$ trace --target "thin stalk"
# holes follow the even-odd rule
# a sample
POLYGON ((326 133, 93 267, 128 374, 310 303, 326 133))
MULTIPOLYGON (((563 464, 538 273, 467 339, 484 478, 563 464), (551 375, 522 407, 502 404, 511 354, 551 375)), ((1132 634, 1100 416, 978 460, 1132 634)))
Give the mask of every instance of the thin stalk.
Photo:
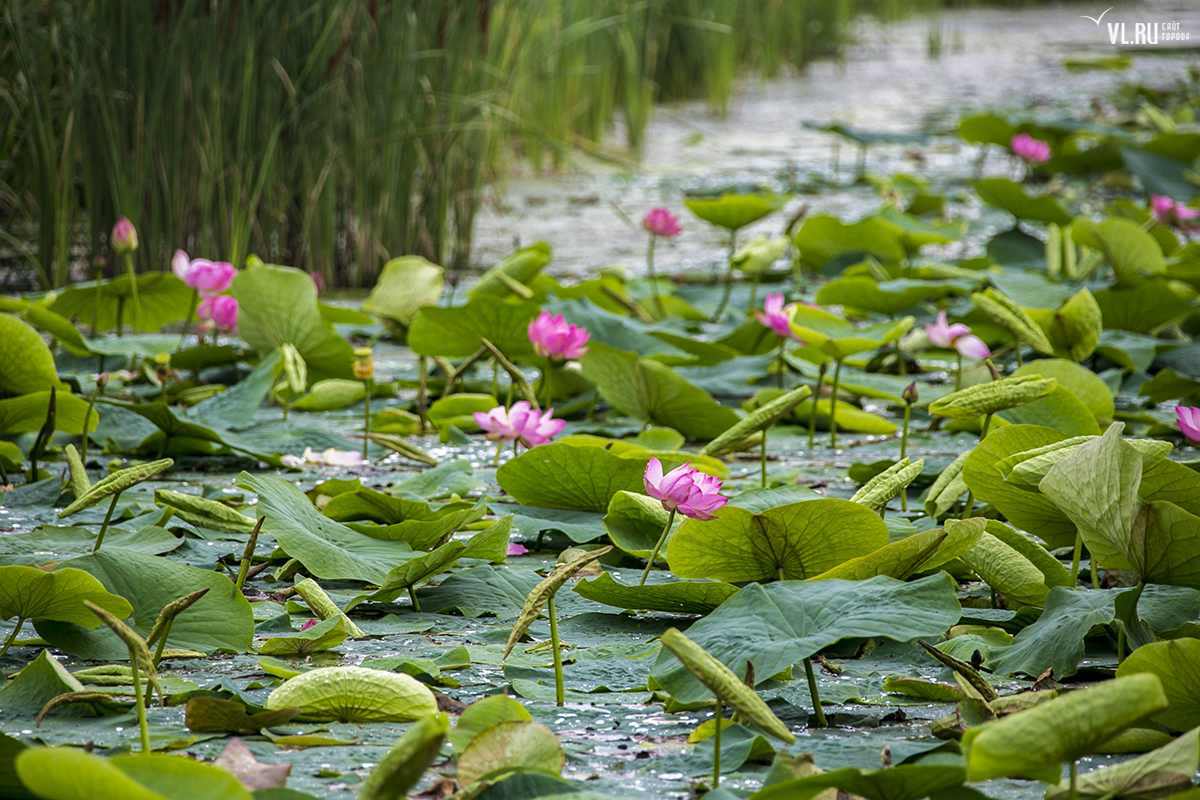
POLYGON ((826 364, 823 363, 819 368, 819 372, 816 390, 813 396, 813 404, 810 412, 809 425, 809 435, 808 448, 810 451, 814 449, 815 432, 815 428, 817 412, 817 407, 821 394, 827 369, 826 364))
POLYGON ((92 415, 97 397, 100 391, 100 385, 98 381, 90 398, 85 412, 82 430, 81 453, 81 461, 86 467, 89 438, 88 432, 89 430, 90 419, 92 415))
POLYGON ((966 519, 973 510, 973 491, 969 490, 967 496, 960 514, 959 519, 966 519))
POLYGON ((811 656, 804 659, 805 670, 811 699, 813 704, 817 727, 828 727, 828 722, 825 716, 822 708, 816 679, 811 660, 811 656))
POLYGON ((140 305, 138 293, 137 279, 134 268, 132 255, 131 251, 124 254, 126 269, 130 278, 131 288, 131 296, 133 304, 133 332, 135 336, 140 328, 140 305))
POLYGON ((236 589, 240 593, 243 589, 256 548, 258 536, 266 516, 259 518, 254 527, 249 537, 240 562, 238 574, 235 583, 236 589))
POLYGON ((1077 760, 1071 760, 1069 768, 1069 779, 1070 783, 1069 800, 1077 800, 1078 785, 1077 772, 1077 760))
POLYGON ((144 699, 141 693, 141 678, 136 654, 130 651, 130 659, 132 678, 133 692, 138 719, 142 751, 144 754, 150 752, 149 734, 144 699))
POLYGON ((25 622, 25 618, 19 617, 16 622, 15 626, 5 641, 2 648, 0 648, 0 658, 2 658, 7 652, 15 641, 21 628, 25 622))
MULTIPOLYGON (((164 625, 161 636, 160 636, 154 657, 154 663, 157 668, 165 651, 168 637, 175 618, 168 618, 164 625)), ((147 697, 151 696, 152 687, 148 687, 147 697)))
MULTIPOLYGON (((906 403, 904 413, 900 453, 901 462, 906 456, 907 442, 910 426, 912 403, 906 403)), ((901 506, 903 511, 907 511, 907 489, 900 491, 901 506)))
POLYGON ((1074 546, 1073 553, 1071 571, 1071 576, 1073 584, 1073 588, 1078 589, 1078 581, 1077 579, 1081 555, 1082 545, 1082 538, 1081 533, 1077 530, 1074 546))
POLYGON ((543 375, 543 379, 545 395, 545 409, 550 409, 552 404, 552 378, 553 366, 548 364, 547 368, 543 375))
POLYGON ((1093 589, 1099 589, 1100 587, 1098 570, 1099 572, 1099 567, 1096 562, 1094 554, 1090 554, 1089 563, 1090 568, 1089 570, 1093 589))
POLYGON ((717 695, 715 700, 714 709, 714 718, 716 726, 714 737, 713 783, 713 790, 719 787, 720 776, 722 720, 723 716, 723 705, 721 697, 717 695))
POLYGON ((428 371, 427 358, 421 355, 418 360, 419 374, 419 379, 417 399, 417 405, 418 415, 421 426, 421 433, 424 434, 427 427, 427 385, 428 371))
POLYGON ((658 237, 654 234, 651 234, 648 249, 647 260, 648 272, 651 283, 652 298, 653 298, 657 312, 660 318, 665 315, 661 299, 658 292, 657 281, 654 264, 654 254, 656 241, 658 237))
POLYGON ((558 707, 564 707, 565 694, 562 661, 554 595, 550 594, 547 605, 547 612, 549 616, 551 639, 551 645, 555 675, 556 703, 558 707))
POLYGON ((838 391, 840 380, 840 372, 842 365, 842 359, 838 359, 836 362, 833 382, 832 385, 831 400, 830 419, 831 447, 836 449, 837 439, 836 406, 838 399, 838 391))
POLYGON ((757 272, 752 276, 751 287, 751 293, 747 309, 747 314, 750 314, 756 306, 757 291, 759 286, 760 276, 757 272))
POLYGON ((901 340, 897 339, 895 343, 895 348, 898 361, 898 375, 902 378, 907 377, 907 366, 901 344, 901 340))
POLYGON ((767 430, 762 430, 761 455, 760 460, 761 466, 761 489, 767 489, 767 430))
POLYGON ((414 612, 420 612, 421 610, 415 591, 415 586, 410 585, 408 588, 408 593, 414 612))
POLYGON ((290 398, 290 391, 284 398, 283 416, 283 420, 287 421, 289 416, 290 408, 291 396, 290 398))
POLYGON ((786 368, 785 353, 784 351, 787 340, 786 338, 781 338, 779 348, 779 361, 778 384, 778 388, 783 389, 786 368))
POLYGON ((985 417, 985 419, 982 425, 980 437, 981 442, 988 434, 993 414, 989 412, 985 417))
POLYGON ((495 454, 493 461, 493 467, 497 467, 499 463, 500 456, 502 452, 504 445, 504 440, 497 441, 497 446, 495 454))
POLYGON ((365 387, 364 406, 363 435, 363 446, 362 451, 363 461, 367 462, 367 456, 369 440, 370 416, 371 392, 371 382, 369 379, 363 382, 365 387))
POLYGON ((176 353, 182 350, 189 328, 193 316, 198 305, 199 293, 197 289, 193 289, 189 311, 185 319, 182 333, 179 344, 176 349, 176 353))
POLYGON ((1019 338, 1014 338, 1014 350, 1017 369, 1021 369, 1022 365, 1021 342, 1019 338))
POLYGON ((673 508, 670 512, 668 520, 653 549, 638 585, 642 587, 645 583, 656 559, 671 529, 677 511, 673 508))
POLYGON ((737 229, 732 229, 730 235, 730 247, 728 257, 727 271, 725 276, 724 289, 721 301, 714 315, 710 321, 715 322, 719 321, 728 303, 732 289, 734 267, 733 266, 733 258, 736 251, 737 229))
POLYGON ((962 386, 962 355, 957 353, 957 367, 955 379, 955 391, 961 390, 962 386))
POLYGON ((93 554, 97 552, 101 546, 107 529, 121 493, 119 492, 114 495, 107 512, 93 549, 93 554))

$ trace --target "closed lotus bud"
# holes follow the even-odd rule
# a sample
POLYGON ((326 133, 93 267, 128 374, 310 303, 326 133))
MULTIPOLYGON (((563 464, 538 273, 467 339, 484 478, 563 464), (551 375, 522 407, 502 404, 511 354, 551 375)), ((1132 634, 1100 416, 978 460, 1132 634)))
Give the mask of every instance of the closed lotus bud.
POLYGON ((375 367, 371 349, 364 347, 355 350, 355 359, 353 370, 355 377, 363 380, 367 380, 374 377, 375 367))
POLYGON ((138 248, 137 232, 133 225, 128 218, 122 216, 114 226, 111 236, 111 246, 114 252, 120 255, 131 253, 138 248))
POLYGON ((100 373, 97 377, 96 382, 97 386, 102 389, 106 387, 109 381, 109 373, 106 371, 100 373))
POLYGON ((902 393, 902 397, 905 402, 910 405, 916 404, 919 399, 919 393, 915 381, 906 386, 902 393))
POLYGON ((171 378, 172 374, 170 363, 170 354, 165 352, 156 354, 154 358, 155 368, 155 375, 160 384, 165 383, 171 378))

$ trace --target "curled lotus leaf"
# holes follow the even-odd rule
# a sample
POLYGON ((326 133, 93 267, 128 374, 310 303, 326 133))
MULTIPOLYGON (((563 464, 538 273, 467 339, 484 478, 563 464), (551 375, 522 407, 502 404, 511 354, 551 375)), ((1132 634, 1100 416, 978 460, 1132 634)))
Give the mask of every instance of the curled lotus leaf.
POLYGON ((1005 329, 1021 342, 1029 344, 1034 350, 1047 355, 1053 355, 1054 351, 1053 346, 1043 331, 1025 311, 1023 307, 1005 294, 989 287, 985 292, 972 294, 971 298, 980 309, 997 324, 1005 329))
POLYGON ((90 487, 90 483, 85 466, 78 452, 73 444, 68 444, 64 450, 68 463, 68 470, 69 482, 73 493, 77 499, 87 492, 90 487))
POLYGON ((573 560, 559 565, 543 580, 535 586, 527 598, 506 644, 504 659, 508 656, 517 643, 553 596, 567 581, 587 565, 597 560, 612 550, 611 545, 584 554, 573 560))
POLYGON ((809 386, 801 386, 766 403, 733 425, 700 450, 702 454, 713 456, 722 455, 734 449, 755 433, 768 429, 789 413, 800 403, 812 394, 809 386))
POLYGON ((411 676, 354 666, 316 668, 291 678, 271 692, 265 705, 268 710, 298 707, 304 717, 353 723, 414 721, 437 713, 437 702, 430 690, 411 676))
POLYGON ((176 516, 193 525, 226 533, 249 533, 255 527, 255 520, 244 515, 224 504, 214 500, 173 490, 160 489, 155 492, 155 503, 161 507, 171 507, 176 516))
POLYGON ((368 436, 371 441, 397 453, 410 460, 432 467, 439 465, 437 459, 430 455, 424 450, 401 436, 390 434, 384 434, 370 433, 368 436))
POLYGON ((964 520, 947 520, 943 529, 931 528, 890 543, 868 554, 846 561, 815 577, 811 580, 827 580, 834 579, 862 581, 880 575, 903 580, 919 572, 931 571, 961 556, 977 544, 985 528, 985 520, 980 516, 964 520))
POLYGON ((403 800, 416 785, 425 772, 437 757, 449 733, 450 727, 449 717, 443 713, 438 713, 418 721, 388 752, 364 782, 358 796, 362 800, 403 800))
POLYGON ((924 459, 912 463, 909 458, 904 458, 867 482, 850 498, 852 502, 859 503, 875 510, 880 509, 901 492, 920 474, 924 467, 924 459))
POLYGON ((662 645, 672 652, 687 669, 719 699, 768 734, 790 744, 796 741, 795 737, 756 692, 751 688, 729 668, 675 628, 670 628, 662 637, 662 645))
POLYGON ((282 373, 286 389, 294 398, 303 394, 307 387, 307 365, 302 356, 294 345, 289 342, 285 342, 279 347, 282 358, 282 373))
POLYGON ((340 617, 350 638, 365 638, 366 634, 338 607, 317 582, 310 578, 306 578, 294 584, 296 592, 304 601, 319 619, 324 620, 336 617, 340 617))
POLYGON ((969 387, 942 397, 930 404, 929 409, 931 414, 958 420, 969 420, 1017 407, 1049 395, 1058 385, 1057 380, 1036 375, 1010 377, 969 387))
MULTIPOLYGON (((1077 800, 1104 800, 1117 797, 1143 799, 1184 795, 1192 788, 1192 781, 1200 761, 1200 728, 1191 731, 1161 747, 1136 758, 1079 776, 1075 793, 1077 800)), ((1047 787, 1045 800, 1068 800, 1071 793, 1069 784, 1047 787)))
POLYGON ((963 477, 963 467, 971 451, 969 450, 960 455, 940 473, 928 490, 924 506, 925 513, 932 517, 937 517, 944 513, 963 495, 968 491, 968 487, 963 477))
POLYGON ((99 580, 83 570, 64 568, 49 573, 32 566, 12 565, 0 567, 0 618, 5 620, 15 617, 23 620, 46 619, 72 623, 91 628, 97 627, 101 621, 83 605, 83 601, 90 601, 122 617, 132 613, 132 605, 122 596, 109 592, 99 580))
MULTIPOLYGON (((1021 486, 1036 487, 1056 463, 1074 452, 1081 444, 1099 437, 1088 436, 1072 438, 1039 450, 1045 450, 1026 459, 1021 459, 1022 453, 1005 460, 1006 462, 1015 461, 1005 479, 1007 483, 1021 486)), ((1165 441, 1149 439, 1125 439, 1124 441, 1138 451, 1142 455, 1143 473, 1164 459, 1173 448, 1172 444, 1165 441)))
POLYGON ((173 465, 174 461, 168 458, 145 463, 117 471, 95 484, 81 496, 77 497, 69 506, 58 513, 58 518, 64 518, 91 507, 108 497, 120 493, 137 484, 154 477, 173 465))
POLYGON ((994 463, 996 467, 1003 474, 1006 482, 1017 483, 1012 477, 1013 470, 1023 462, 1048 456, 1050 460, 1047 469, 1061 457, 1053 454, 1061 450, 1072 452, 1075 447, 1094 438, 1092 435, 1073 437, 1012 454, 994 463))

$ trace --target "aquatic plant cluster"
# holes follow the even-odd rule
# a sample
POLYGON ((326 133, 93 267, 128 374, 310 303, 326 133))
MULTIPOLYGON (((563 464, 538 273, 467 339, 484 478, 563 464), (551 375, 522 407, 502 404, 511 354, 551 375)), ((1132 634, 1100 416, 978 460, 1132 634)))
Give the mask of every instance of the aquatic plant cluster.
MULTIPOLYGON (((987 114, 961 119, 960 136, 997 152, 1022 178, 980 177, 968 187, 993 217, 1011 221, 975 254, 959 247, 970 225, 947 215, 946 198, 912 176, 873 177, 886 201, 860 220, 784 214, 791 197, 747 190, 684 197, 645 214, 648 253, 708 225, 728 234, 728 267, 715 281, 605 270, 568 285, 549 275, 550 245, 523 247, 468 284, 451 285, 442 266, 415 255, 387 260, 361 309, 323 303, 309 273, 209 249, 175 253, 170 272, 124 275, 0 301, 0 511, 14 526, 0 537, 0 795, 45 798, 256 798, 449 796, 507 798, 622 796, 621 772, 649 793, 788 799, 838 791, 872 800, 1031 795, 1056 799, 1190 796, 1200 756, 1200 462, 1200 250, 1194 165, 1200 153, 1189 106, 1151 112, 1123 129, 987 114), (738 244, 739 231, 775 218, 781 233, 738 244)), ((139 253, 147 238, 125 219, 111 233, 122 257, 139 253)))

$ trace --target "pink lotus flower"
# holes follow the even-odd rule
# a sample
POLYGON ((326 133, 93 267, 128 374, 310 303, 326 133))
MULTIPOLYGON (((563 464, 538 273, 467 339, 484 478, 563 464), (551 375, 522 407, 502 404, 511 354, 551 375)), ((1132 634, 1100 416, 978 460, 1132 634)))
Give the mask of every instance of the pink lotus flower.
POLYGON ((1177 421, 1180 429, 1184 436, 1191 444, 1200 446, 1200 408, 1176 406, 1177 421))
POLYGON ((499 405, 486 413, 477 412, 473 415, 476 422, 486 433, 486 439, 499 442, 518 440, 528 448, 547 443, 565 427, 565 420, 553 419, 553 407, 542 414, 532 409, 528 401, 519 401, 509 409, 499 405))
POLYGON ((221 293, 228 290, 237 274, 237 270, 229 262, 213 262, 206 259, 189 260, 188 254, 181 250, 177 250, 172 260, 172 269, 175 275, 191 288, 199 291, 207 296, 221 293))
POLYGON ((137 231, 129 219, 123 216, 115 224, 111 234, 110 244, 114 252, 121 255, 133 252, 138 248, 137 231))
POLYGON ((721 480, 690 467, 690 461, 664 475, 661 462, 656 458, 650 458, 644 474, 644 484, 647 494, 660 501, 668 511, 678 511, 686 516, 700 520, 708 520, 716 517, 710 512, 721 509, 729 500, 718 493, 722 485, 721 480))
POLYGON ((221 333, 230 333, 236 331, 238 323, 238 301, 232 297, 227 295, 207 296, 200 302, 197 308, 197 318, 205 323, 210 323, 209 327, 214 324, 221 333))
POLYGON ((1034 138, 1029 133, 1020 133, 1011 140, 1010 145, 1012 152, 1019 157, 1029 163, 1036 164, 1043 163, 1049 160, 1051 156, 1051 149, 1048 143, 1034 138))
POLYGON ((668 209, 661 207, 657 207, 650 210, 643 219, 642 225, 645 230, 656 236, 667 238, 671 238, 681 233, 682 229, 679 224, 679 219, 670 213, 668 209))
POLYGON ((975 359, 981 359, 990 356, 990 350, 982 340, 972 334, 969 327, 962 323, 948 324, 946 314, 943 310, 939 314, 935 323, 925 325, 926 334, 931 344, 937 347, 956 350, 962 356, 975 359))
POLYGON ((528 549, 523 545, 516 543, 509 543, 507 547, 507 556, 519 556, 528 553, 528 549))
POLYGON ((755 310, 755 316, 762 325, 771 329, 775 335, 781 338, 791 338, 799 342, 803 342, 790 327, 792 311, 796 308, 795 304, 784 305, 784 297, 782 293, 767 294, 762 311, 755 310))
POLYGON ((586 328, 567 323, 562 315, 553 316, 547 311, 542 311, 540 315, 529 323, 528 334, 537 355, 560 361, 578 359, 588 352, 589 348, 585 346, 591 337, 586 328))
POLYGON ((1184 228, 1196 227, 1196 223, 1190 222, 1200 217, 1200 208, 1194 208, 1178 202, 1172 198, 1158 195, 1152 195, 1150 206, 1151 216, 1156 223, 1163 225, 1184 228))

